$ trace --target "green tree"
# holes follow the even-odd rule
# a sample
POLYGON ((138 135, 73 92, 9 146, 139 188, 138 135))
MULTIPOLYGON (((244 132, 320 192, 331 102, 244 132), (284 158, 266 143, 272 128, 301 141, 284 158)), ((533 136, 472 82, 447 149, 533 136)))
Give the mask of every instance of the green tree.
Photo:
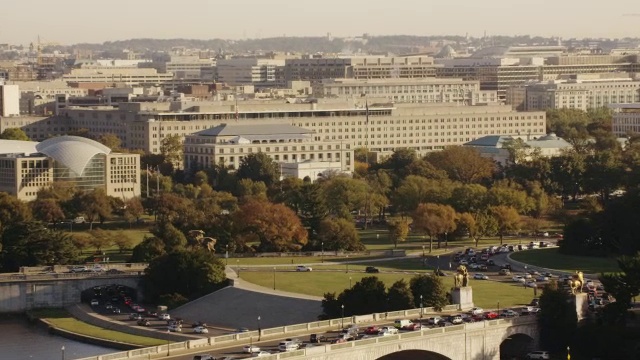
POLYGON ((182 164, 183 148, 182 139, 181 135, 177 134, 172 134, 164 137, 161 141, 160 152, 164 159, 164 164, 170 165, 172 169, 173 168, 180 167, 182 164))
POLYGON ((500 244, 503 245, 503 237, 507 232, 515 230, 519 228, 520 222, 520 216, 517 211, 517 210, 512 207, 501 205, 497 206, 493 206, 489 208, 489 214, 495 219, 497 226, 497 233, 500 238, 500 244))
POLYGON ((616 301, 606 305, 604 314, 607 322, 613 325, 625 325, 628 318, 631 317, 629 310, 632 306, 632 299, 640 294, 640 251, 633 256, 623 256, 617 259, 620 272, 613 274, 601 274, 600 279, 606 291, 614 297, 616 301))
POLYGON ((444 204, 450 200, 455 184, 447 179, 441 180, 428 179, 420 176, 412 175, 408 175, 404 180, 392 196, 394 205, 400 213, 408 214, 416 210, 420 203, 435 203, 444 204))
POLYGON ((364 277, 359 281, 355 283, 353 287, 342 292, 338 297, 338 302, 344 306, 344 312, 345 316, 360 315, 368 314, 385 311, 387 307, 387 298, 386 289, 384 283, 375 276, 364 277))
POLYGON ((465 184, 476 183, 491 178, 495 169, 495 164, 492 159, 483 157, 480 154, 477 150, 471 147, 461 146, 453 146, 440 151, 431 152, 426 156, 426 160, 437 168, 445 171, 450 179, 461 182, 465 184))
POLYGON ((343 176, 338 176, 322 182, 322 188, 326 204, 330 214, 337 217, 348 219, 352 218, 351 213, 364 207, 369 190, 366 182, 360 179, 355 179, 343 176))
POLYGON ((166 254, 165 245, 164 241, 156 237, 145 237, 141 243, 134 247, 131 259, 129 260, 132 262, 150 262, 156 258, 166 254))
POLYGON ((98 252, 102 252, 103 247, 107 247, 113 244, 113 239, 111 233, 102 229, 93 229, 88 232, 90 236, 89 240, 89 244, 98 252))
POLYGON ((136 197, 125 200, 124 218, 131 224, 135 221, 139 220, 139 219, 144 213, 144 208, 141 201, 139 197, 136 197))
POLYGON ((304 226, 309 229, 309 233, 313 235, 318 233, 321 221, 327 217, 329 212, 326 203, 321 185, 317 183, 305 183, 301 189, 301 194, 299 214, 300 217, 304 226))
POLYGON ((425 307, 432 307, 437 311, 441 311, 448 303, 448 296, 444 285, 440 277, 435 274, 429 275, 417 275, 410 279, 410 287, 414 302, 414 307, 424 306, 425 307), (422 299, 422 305, 420 302, 422 299))
POLYGON ((429 252, 432 252, 433 246, 433 236, 438 237, 438 247, 440 247, 440 240, 439 236, 442 234, 449 233, 456 229, 456 222, 455 224, 456 215, 455 210, 451 207, 447 205, 428 203, 426 204, 420 204, 413 215, 413 226, 415 230, 422 232, 429 236, 429 252))
POLYGON ((498 231, 498 224, 496 218, 487 211, 481 211, 474 214, 475 226, 470 229, 470 235, 475 241, 477 247, 480 240, 487 237, 494 236, 498 231))
POLYGON ((458 212, 469 212, 473 213, 486 208, 487 194, 487 188, 479 184, 465 184, 454 188, 451 194, 450 203, 453 208, 458 212))
POLYGON ((226 282, 226 278, 224 270, 224 263, 213 254, 202 250, 192 251, 181 250, 158 257, 151 261, 145 271, 143 282, 143 291, 146 300, 156 303, 161 296, 171 294, 178 294, 188 299, 194 299, 212 292, 224 286, 226 282))
POLYGON ((541 310, 538 316, 538 320, 540 339, 543 348, 553 352, 563 352, 569 344, 577 328, 577 313, 574 305, 566 291, 558 286, 557 282, 552 281, 544 286, 542 295, 540 297, 540 306, 541 310))
POLYGON ((255 181, 251 179, 245 178, 241 179, 237 182, 237 188, 235 194, 241 199, 253 198, 258 199, 267 200, 267 186, 264 182, 260 181, 255 181))
POLYGON ((392 220, 388 221, 389 238, 394 245, 394 248, 397 248, 398 243, 405 241, 409 233, 409 226, 408 221, 402 219, 397 220, 392 220))
POLYGON ((84 214, 86 219, 90 224, 90 229, 93 229, 93 223, 100 218, 101 221, 107 218, 111 215, 112 211, 111 205, 108 197, 103 189, 98 188, 94 190, 86 192, 79 192, 74 196, 78 204, 79 210, 84 214))
POLYGON ((280 175, 279 165, 265 153, 260 152, 258 153, 253 153, 246 156, 242 159, 235 175, 240 179, 249 179, 255 182, 262 182, 269 188, 279 181, 280 175))
POLYGON ((31 140, 23 130, 19 128, 6 128, 0 135, 0 139, 9 140, 31 141, 31 140))
POLYGON ((107 133, 99 136, 96 140, 110 149, 114 152, 122 152, 122 147, 121 149, 122 141, 117 135, 109 133, 107 133))
POLYGON ((126 233, 122 231, 118 231, 116 235, 113 239, 113 243, 118 247, 120 253, 122 253, 126 250, 131 249, 131 246, 132 248, 134 242, 126 233))
POLYGON ((31 211, 27 204, 13 196, 3 192, 0 192, 0 235, 3 233, 4 229, 12 224, 29 221, 32 217, 31 211))
POLYGON ((163 241, 165 247, 165 251, 168 253, 181 250, 185 248, 187 244, 187 239, 183 232, 181 231, 169 222, 159 222, 152 230, 152 232, 155 236, 163 241))
POLYGON ((352 221, 340 218, 326 218, 320 222, 318 232, 318 240, 324 243, 324 249, 337 251, 341 250, 350 251, 360 251, 365 249, 364 245, 361 242, 357 231, 352 221))
POLYGON ((414 300, 412 292, 407 283, 404 279, 400 279, 393 284, 388 290, 387 294, 388 302, 388 310, 393 311, 410 309, 414 307, 414 300))

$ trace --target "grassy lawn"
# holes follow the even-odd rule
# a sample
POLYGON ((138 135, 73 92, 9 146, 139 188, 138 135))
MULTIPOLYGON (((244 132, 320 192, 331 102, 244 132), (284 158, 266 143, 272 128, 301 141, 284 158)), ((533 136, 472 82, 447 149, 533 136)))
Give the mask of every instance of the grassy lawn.
POLYGON ((82 322, 72 317, 64 309, 44 309, 32 311, 31 314, 36 317, 45 319, 54 326, 64 330, 92 337, 113 341, 144 346, 155 346, 167 343, 162 340, 123 333, 116 331, 105 329, 82 322))
MULTIPOLYGON (((275 277, 276 289, 286 291, 317 296, 322 296, 327 292, 334 292, 339 293, 366 276, 371 276, 371 274, 361 273, 348 273, 344 272, 315 272, 307 273, 285 272, 276 272, 275 277)), ((488 281, 472 281, 471 285, 473 289, 474 303, 478 306, 485 308, 497 308, 497 301, 500 301, 500 308, 528 304, 534 296, 531 288, 525 288, 508 282, 488 281)), ((267 287, 273 288, 274 277, 272 272, 242 272, 241 278, 250 282, 267 287)), ((402 279, 409 282, 413 274, 390 274, 380 273, 375 275, 389 287, 396 281, 402 279)), ((453 277, 444 277, 443 281, 446 287, 453 286, 453 277)))
POLYGON ((588 273, 614 272, 619 271, 616 260, 612 258, 589 257, 566 255, 560 254, 556 247, 551 249, 539 249, 513 253, 511 255, 512 259, 536 266, 572 272, 578 270, 588 273))

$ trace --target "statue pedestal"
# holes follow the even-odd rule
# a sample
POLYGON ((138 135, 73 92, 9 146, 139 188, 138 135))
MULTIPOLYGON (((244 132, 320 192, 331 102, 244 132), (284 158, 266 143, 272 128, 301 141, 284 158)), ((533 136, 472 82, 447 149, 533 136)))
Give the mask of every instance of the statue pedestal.
POLYGON ((472 294, 472 288, 467 286, 468 287, 461 287, 453 288, 451 295, 452 295, 453 304, 459 304, 461 310, 468 310, 474 307, 473 299, 472 294))
POLYGON ((577 320, 580 321, 584 319, 586 317, 588 310, 589 303, 588 302, 588 295, 585 293, 578 293, 574 295, 571 295, 571 298, 575 306, 576 311, 577 315, 577 320))

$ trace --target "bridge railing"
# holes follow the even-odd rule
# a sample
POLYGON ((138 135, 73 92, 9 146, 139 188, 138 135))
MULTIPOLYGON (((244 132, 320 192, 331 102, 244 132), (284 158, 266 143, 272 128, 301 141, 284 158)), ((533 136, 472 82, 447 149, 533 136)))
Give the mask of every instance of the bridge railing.
MULTIPOLYGON (((169 353, 172 351, 194 349, 205 347, 215 347, 218 343, 226 346, 243 345, 251 338, 266 337, 275 338, 301 332, 325 331, 355 324, 365 324, 383 320, 390 320, 410 318, 434 312, 433 307, 419 309, 412 309, 382 313, 378 313, 305 323, 265 329, 241 333, 230 334, 196 340, 191 340, 152 347, 138 349, 130 351, 85 358, 76 360, 112 360, 135 359, 146 359, 151 356, 169 353)), ((366 339, 351 342, 306 348, 297 351, 274 354, 263 359, 287 359, 292 357, 305 356, 309 354, 334 350, 375 343, 439 333, 444 333, 443 327, 435 329, 426 329, 416 332, 366 339)), ((447 305, 444 310, 459 310, 458 305, 447 305)), ((457 331, 461 326, 454 326, 457 331)))
POLYGON ((7 274, 0 276, 0 282, 32 281, 62 280, 69 279, 103 278, 111 278, 118 277, 116 278, 129 277, 136 277, 141 276, 137 273, 122 273, 114 274, 103 272, 84 272, 80 273, 62 273, 40 274, 21 274, 17 273, 7 274))

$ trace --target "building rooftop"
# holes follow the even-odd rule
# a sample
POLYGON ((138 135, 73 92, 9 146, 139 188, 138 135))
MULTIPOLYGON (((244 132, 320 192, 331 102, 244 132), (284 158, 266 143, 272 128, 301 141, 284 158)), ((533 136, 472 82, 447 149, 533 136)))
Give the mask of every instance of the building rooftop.
POLYGON ((0 139, 0 154, 14 154, 19 153, 29 155, 39 152, 36 148, 37 142, 30 141, 10 140, 6 140, 0 139))
POLYGON ((62 136, 51 138, 36 144, 37 151, 50 157, 59 162, 80 176, 87 165, 94 156, 98 154, 109 154, 112 150, 98 142, 87 138, 75 136, 62 136))
POLYGON ((248 125, 222 124, 218 126, 197 132, 193 135, 204 136, 240 136, 246 138, 254 136, 277 135, 307 135, 313 133, 313 131, 303 128, 295 126, 282 124, 270 124, 248 125))

